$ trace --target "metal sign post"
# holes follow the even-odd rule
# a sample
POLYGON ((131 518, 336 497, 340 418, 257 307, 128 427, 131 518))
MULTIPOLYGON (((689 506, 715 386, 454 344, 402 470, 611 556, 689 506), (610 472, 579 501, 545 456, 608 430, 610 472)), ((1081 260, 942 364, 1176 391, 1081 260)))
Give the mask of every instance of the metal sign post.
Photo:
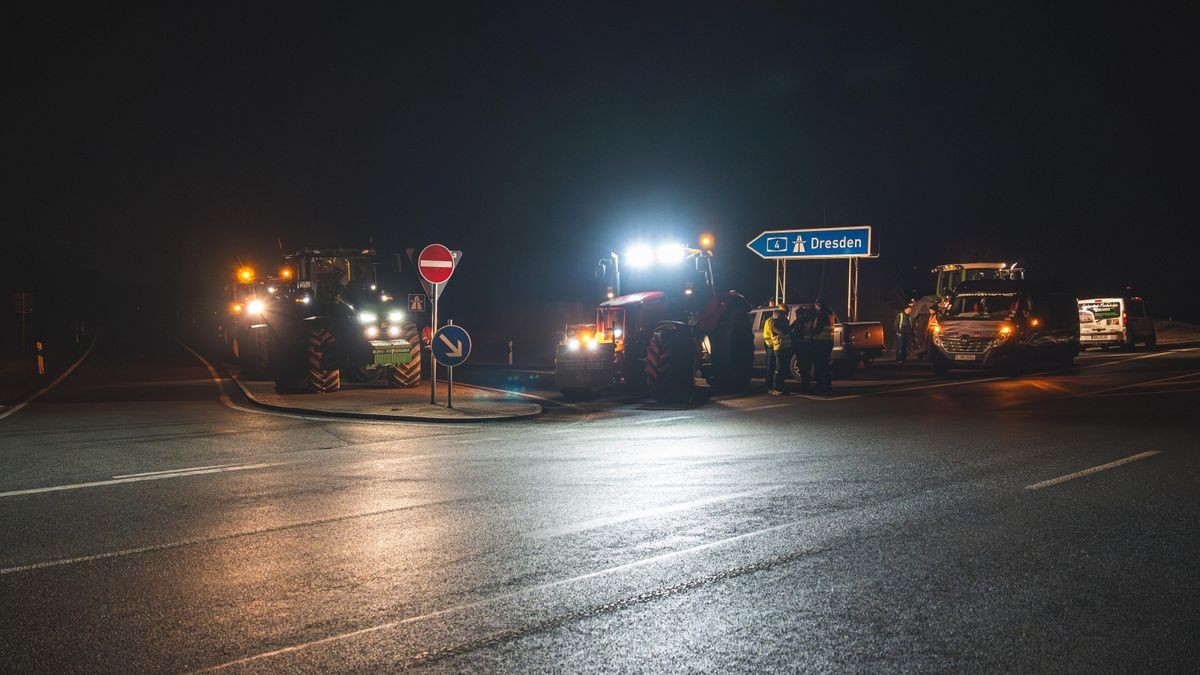
MULTIPOLYGON (((430 244, 423 249, 417 258, 417 268, 420 275, 427 284, 432 299, 431 318, 431 330, 435 335, 438 331, 438 307, 441 290, 452 275, 462 252, 452 251, 442 244, 430 244)), ((437 361, 436 357, 430 366, 431 384, 431 404, 436 404, 437 361)), ((431 338, 431 349, 434 342, 431 338)))
POLYGON ((451 321, 435 333, 431 341, 431 350, 436 362, 448 368, 449 393, 448 398, 448 408, 453 408, 453 371, 455 367, 465 362, 469 357, 471 349, 471 340, 469 334, 451 321))

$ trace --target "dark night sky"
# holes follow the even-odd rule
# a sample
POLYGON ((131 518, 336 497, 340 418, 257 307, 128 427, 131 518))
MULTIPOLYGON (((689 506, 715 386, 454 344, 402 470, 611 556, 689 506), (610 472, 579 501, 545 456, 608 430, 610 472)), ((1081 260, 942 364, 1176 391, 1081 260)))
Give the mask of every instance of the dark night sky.
POLYGON ((435 12, 406 3, 350 3, 348 8, 196 2, 144 8, 54 6, 6 17, 5 188, 1 217, 11 251, 4 286, 151 280, 150 288, 178 290, 218 277, 237 256, 267 262, 280 236, 288 247, 335 242, 400 247, 438 240, 466 251, 454 291, 459 297, 496 304, 528 293, 543 299, 586 299, 595 258, 637 234, 690 240, 702 229, 714 230, 728 277, 759 299, 769 291, 770 266, 752 257, 743 244, 763 228, 872 223, 884 247, 867 278, 877 292, 903 269, 971 257, 1021 259, 1033 270, 1072 276, 1082 292, 1135 284, 1160 314, 1200 318, 1196 289, 1182 285, 1193 255, 1177 243, 1191 239, 1197 181, 1196 49, 1188 18, 1139 9, 1107 14, 1093 6, 1031 11, 915 6, 728 4, 561 3, 435 12))

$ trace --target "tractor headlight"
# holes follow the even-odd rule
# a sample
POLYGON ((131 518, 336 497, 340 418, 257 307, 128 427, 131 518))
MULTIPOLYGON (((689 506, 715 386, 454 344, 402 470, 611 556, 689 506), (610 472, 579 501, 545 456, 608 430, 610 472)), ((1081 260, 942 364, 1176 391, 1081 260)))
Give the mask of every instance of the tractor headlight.
POLYGON ((365 328, 365 336, 369 339, 373 339, 379 336, 379 327, 372 325, 365 328))
POLYGON ((388 322, 393 323, 399 322, 403 320, 404 316, 404 312, 399 310, 388 311, 387 318, 388 322))
POLYGON ((580 347, 580 343, 579 339, 572 337, 567 342, 567 347, 569 351, 578 351, 580 347))
POLYGON ((357 318, 360 324, 372 324, 378 322, 378 315, 373 312, 364 311, 358 314, 357 318))
POLYGON ((612 330, 612 334, 614 339, 618 339, 622 338, 623 334, 622 328, 618 327, 614 327, 612 330))
POLYGON ((399 326, 394 325, 390 325, 387 330, 388 336, 392 338, 396 338, 400 336, 401 331, 399 326))
POLYGON ((247 310, 248 314, 255 316, 261 315, 265 310, 264 303, 260 300, 255 299, 249 302, 247 306, 247 310))

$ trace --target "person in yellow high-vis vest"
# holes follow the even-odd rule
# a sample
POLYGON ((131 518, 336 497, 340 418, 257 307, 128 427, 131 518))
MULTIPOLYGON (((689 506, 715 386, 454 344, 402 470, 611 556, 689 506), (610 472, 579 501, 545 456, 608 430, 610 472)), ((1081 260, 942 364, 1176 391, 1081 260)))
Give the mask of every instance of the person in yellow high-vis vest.
POLYGON ((766 363, 767 367, 766 380, 768 393, 772 395, 780 395, 783 390, 783 369, 784 365, 781 351, 783 342, 783 337, 788 331, 786 305, 776 309, 764 323, 762 334, 766 353, 766 363))

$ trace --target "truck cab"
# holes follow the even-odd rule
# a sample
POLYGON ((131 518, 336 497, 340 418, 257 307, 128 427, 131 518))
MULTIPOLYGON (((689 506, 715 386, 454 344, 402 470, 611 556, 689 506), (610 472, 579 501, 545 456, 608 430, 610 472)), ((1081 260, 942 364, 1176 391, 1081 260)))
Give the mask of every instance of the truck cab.
POLYGON ((946 303, 961 283, 978 281, 999 280, 1024 280, 1025 270, 1016 263, 998 262, 971 262, 969 263, 949 263, 936 266, 929 271, 934 277, 933 293, 917 298, 913 303, 914 338, 911 347, 913 353, 929 355, 931 347, 927 339, 927 329, 931 316, 940 309, 945 309, 946 303))
POLYGON ((1053 362, 1069 368, 1080 349, 1080 328, 1078 307, 1072 293, 1047 285, 1034 285, 1014 278, 961 282, 943 308, 932 316, 928 329, 932 350, 931 358, 935 373, 943 377, 953 368, 987 369, 1016 367, 1037 362, 1053 362))

